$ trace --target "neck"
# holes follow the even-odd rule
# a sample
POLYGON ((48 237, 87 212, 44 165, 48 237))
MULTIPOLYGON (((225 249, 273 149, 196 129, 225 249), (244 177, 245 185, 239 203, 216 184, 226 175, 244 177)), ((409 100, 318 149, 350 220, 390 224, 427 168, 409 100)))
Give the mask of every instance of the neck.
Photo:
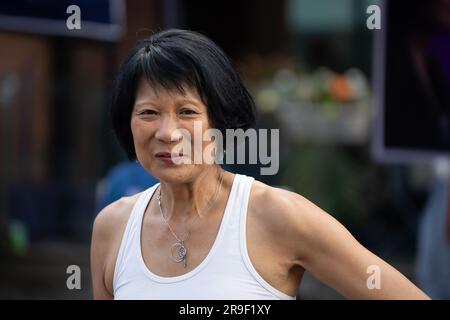
POLYGON ((210 166, 210 167, 193 180, 182 184, 174 184, 161 181, 160 189, 161 195, 161 203, 165 218, 168 220, 186 221, 199 215, 202 217, 208 214, 208 212, 202 212, 209 204, 210 201, 218 187, 221 173, 224 175, 223 171, 218 165, 210 166))

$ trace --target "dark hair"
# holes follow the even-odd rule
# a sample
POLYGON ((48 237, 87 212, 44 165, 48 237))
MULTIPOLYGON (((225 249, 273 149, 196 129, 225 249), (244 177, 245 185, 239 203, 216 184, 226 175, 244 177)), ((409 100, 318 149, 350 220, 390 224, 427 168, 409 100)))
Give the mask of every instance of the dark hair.
POLYGON ((228 57, 216 44, 206 37, 196 32, 176 29, 170 29, 156 34, 139 42, 132 50, 120 68, 114 89, 111 113, 113 128, 121 145, 125 150, 130 160, 135 160, 136 156, 130 124, 138 82, 143 75, 153 87, 159 85, 167 89, 177 89, 184 93, 183 85, 188 85, 196 89, 203 102, 207 107, 207 114, 212 127, 219 129, 225 135, 225 129, 247 129, 255 126, 256 110, 254 102, 228 57))

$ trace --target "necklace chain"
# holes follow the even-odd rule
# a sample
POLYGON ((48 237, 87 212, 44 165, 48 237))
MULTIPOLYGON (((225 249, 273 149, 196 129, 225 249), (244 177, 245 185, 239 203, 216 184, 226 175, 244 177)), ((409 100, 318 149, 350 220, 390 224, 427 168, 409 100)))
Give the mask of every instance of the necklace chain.
MULTIPOLYGON (((184 239, 180 239, 173 230, 168 221, 164 216, 161 204, 161 187, 160 185, 158 196, 157 194, 158 205, 162 218, 173 236, 177 241, 177 242, 172 245, 171 250, 172 258, 176 263, 183 262, 185 268, 186 267, 187 261, 187 250, 185 246, 185 242, 190 235, 190 231, 192 226, 196 220, 198 216, 202 217, 198 212, 193 220, 192 220, 187 229, 186 235, 184 239)), ((219 179, 219 183, 216 184, 216 188, 211 198, 207 201, 207 205, 205 207, 201 212, 202 214, 210 209, 217 199, 223 180, 223 173, 221 169, 219 179)))

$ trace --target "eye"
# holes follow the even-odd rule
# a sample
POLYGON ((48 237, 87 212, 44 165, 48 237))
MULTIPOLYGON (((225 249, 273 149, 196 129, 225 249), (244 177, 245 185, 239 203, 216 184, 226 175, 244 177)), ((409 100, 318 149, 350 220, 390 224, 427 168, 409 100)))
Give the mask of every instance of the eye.
POLYGON ((193 115, 198 113, 193 110, 189 109, 183 109, 179 112, 182 114, 189 115, 193 115))
POLYGON ((149 109, 144 109, 146 110, 139 111, 138 110, 137 115, 155 115, 157 114, 156 111, 149 109))

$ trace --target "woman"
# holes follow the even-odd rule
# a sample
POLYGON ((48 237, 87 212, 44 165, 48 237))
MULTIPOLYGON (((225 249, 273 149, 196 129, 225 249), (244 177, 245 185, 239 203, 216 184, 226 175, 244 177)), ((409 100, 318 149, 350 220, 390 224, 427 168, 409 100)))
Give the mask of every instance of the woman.
POLYGON ((424 299, 428 297, 396 270, 360 245, 339 222, 303 197, 295 193, 268 186, 248 176, 225 172, 216 162, 188 163, 193 154, 172 151, 182 143, 189 143, 194 152, 204 151, 208 143, 196 144, 186 138, 186 132, 194 136, 194 122, 201 124, 202 132, 214 128, 223 132, 227 129, 249 129, 255 123, 255 109, 253 101, 227 57, 212 41, 197 33, 181 30, 167 30, 152 36, 137 45, 122 65, 117 82, 112 111, 113 125, 119 140, 131 160, 138 160, 149 173, 160 180, 158 184, 135 196, 123 198, 103 209, 95 220, 92 239, 91 262, 94 299, 294 299, 305 269, 309 271, 319 279, 348 298, 393 299, 424 299), (370 284, 368 270, 378 270, 380 278, 374 287, 370 284))

